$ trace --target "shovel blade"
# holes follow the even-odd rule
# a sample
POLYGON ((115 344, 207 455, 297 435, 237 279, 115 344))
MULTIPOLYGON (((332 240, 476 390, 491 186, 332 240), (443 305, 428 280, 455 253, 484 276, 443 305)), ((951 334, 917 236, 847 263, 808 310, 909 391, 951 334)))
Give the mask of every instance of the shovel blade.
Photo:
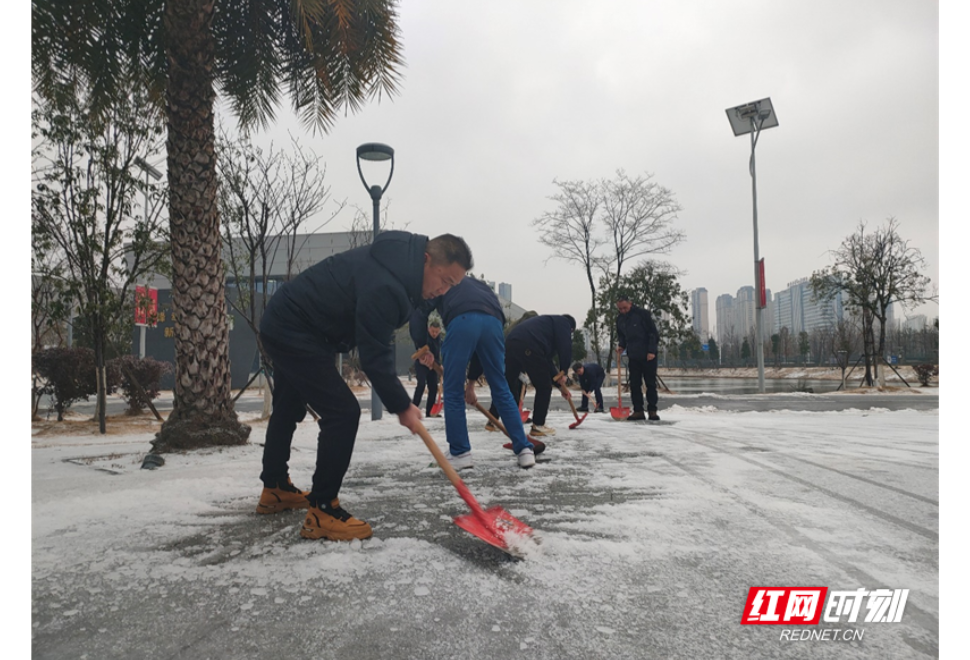
POLYGON ((436 416, 440 414, 443 408, 443 404, 440 400, 434 404, 431 409, 431 416, 436 416))
POLYGON ((618 420, 625 420, 629 417, 631 413, 631 409, 627 407, 611 407, 610 412, 613 419, 618 420))
POLYGON ((568 429, 574 429, 580 425, 586 418, 588 415, 588 413, 584 413, 584 415, 575 422, 574 423, 569 425, 568 429))
POLYGON ((517 544, 522 538, 530 537, 533 533, 533 529, 524 523, 515 518, 500 506, 495 506, 484 511, 479 514, 473 513, 455 517, 454 521, 456 525, 473 535, 505 552, 518 557, 522 556, 521 551, 516 549, 517 544))

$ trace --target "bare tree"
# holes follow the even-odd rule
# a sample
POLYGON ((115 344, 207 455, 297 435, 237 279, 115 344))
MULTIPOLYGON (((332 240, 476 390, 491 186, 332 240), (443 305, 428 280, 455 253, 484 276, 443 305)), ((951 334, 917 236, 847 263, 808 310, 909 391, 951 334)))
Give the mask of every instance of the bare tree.
MULTIPOLYGON (((598 271, 603 271, 607 259, 599 253, 605 241, 598 226, 602 201, 600 184, 594 182, 553 180, 560 192, 548 198, 559 205, 553 210, 547 212, 532 222, 533 226, 539 229, 539 241, 553 251, 552 258, 579 263, 584 269, 590 291, 590 308, 596 309, 598 271)), ((600 349, 599 315, 594 313, 592 320, 592 348, 599 361, 600 349)))
POLYGON ((638 257, 669 252, 673 246, 685 239, 684 233, 673 226, 680 208, 671 191, 652 181, 652 174, 644 174, 631 179, 622 169, 617 171, 615 178, 595 181, 553 181, 559 191, 549 199, 557 204, 556 208, 533 220, 532 225, 538 229, 540 242, 552 250, 552 257, 575 262, 583 266, 590 290, 591 306, 587 321, 597 362, 602 359, 600 322, 605 312, 597 306, 603 304, 612 305, 615 301, 603 303, 598 290, 601 281, 622 282, 624 265, 638 257))
POLYGON ((890 217, 885 226, 869 233, 866 221, 861 221, 856 232, 845 239, 840 247, 832 252, 834 263, 829 267, 813 274, 811 284, 814 296, 822 300, 831 300, 839 290, 846 294, 845 307, 858 315, 862 326, 863 349, 866 363, 865 384, 872 386, 876 376, 882 384, 883 378, 878 362, 884 353, 889 309, 893 303, 899 303, 904 307, 914 307, 925 302, 939 299, 935 293, 929 291, 930 279, 922 273, 926 263, 919 250, 911 246, 899 236, 897 219, 890 217), (875 327, 878 321, 880 338, 876 342, 875 327))
POLYGON ((318 217, 330 198, 330 189, 325 182, 325 169, 315 154, 304 149, 293 138, 290 151, 278 150, 272 143, 267 150, 254 146, 247 136, 230 139, 224 133, 219 141, 220 211, 223 218, 223 238, 227 270, 240 295, 228 301, 246 320, 256 334, 258 320, 269 299, 272 273, 281 271, 283 280, 289 280, 298 269, 295 259, 308 236, 332 221, 345 205, 341 202, 317 224, 308 229, 311 219, 318 217))
MULTIPOLYGON (((289 151, 278 150, 272 143, 265 150, 252 144, 247 134, 231 139, 223 131, 218 142, 219 201, 227 272, 236 291, 227 291, 226 301, 245 321, 254 335, 262 368, 269 366, 269 360, 262 346, 258 325, 277 280, 289 280, 300 268, 294 261, 309 236, 331 222, 344 206, 342 202, 313 227, 306 229, 312 219, 319 218, 330 197, 330 189, 325 182, 325 169, 312 151, 306 150, 292 137, 289 151)), ((264 398, 264 413, 268 415, 270 408, 269 388, 264 398)))

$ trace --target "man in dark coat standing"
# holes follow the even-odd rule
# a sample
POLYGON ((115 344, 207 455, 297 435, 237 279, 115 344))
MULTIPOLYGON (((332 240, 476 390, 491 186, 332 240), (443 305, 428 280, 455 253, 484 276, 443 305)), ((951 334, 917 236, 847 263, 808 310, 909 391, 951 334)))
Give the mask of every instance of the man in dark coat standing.
POLYGON ((581 406, 577 408, 577 412, 588 412, 589 395, 594 395, 596 402, 595 413, 604 413, 603 398, 601 387, 605 379, 605 371, 600 365, 594 362, 588 363, 577 362, 572 365, 574 375, 578 380, 583 393, 581 406))
POLYGON ((620 296, 617 301, 618 314, 617 321, 618 344, 617 357, 618 361, 625 348, 628 358, 630 390, 634 411, 627 419, 631 421, 645 420, 642 384, 646 385, 646 398, 648 418, 652 421, 658 421, 657 409, 658 401, 657 378, 659 333, 649 311, 632 304, 628 297, 620 296))
MULTIPOLYGON (((427 313, 419 306, 412 314, 409 323, 409 332, 416 350, 427 346, 434 362, 441 364, 441 353, 440 324, 436 321, 429 323, 427 313)), ((426 387, 428 391, 428 398, 426 406, 426 416, 431 417, 438 391, 438 375, 436 370, 432 367, 427 366, 418 358, 414 363, 415 374, 417 382, 412 401, 414 405, 419 407, 426 387)))
POLYGON ((471 251, 462 239, 447 233, 430 240, 425 236, 401 231, 387 231, 378 235, 374 243, 331 256, 311 267, 281 287, 270 300, 260 323, 260 340, 273 365, 273 410, 267 427, 260 479, 264 486, 256 512, 265 513, 309 507, 300 535, 306 538, 340 540, 371 537, 371 525, 350 515, 340 505, 338 494, 353 451, 361 410, 356 397, 336 369, 336 355, 357 346, 363 370, 388 411, 397 415, 401 425, 416 433, 422 416, 396 375, 392 337, 395 329, 405 324, 420 301, 442 295, 461 280, 472 266, 471 251), (316 464, 311 491, 305 493, 293 486, 288 473, 291 441, 297 424, 305 418, 308 406, 320 417, 316 464))
MULTIPOLYGON (((576 327, 575 319, 569 315, 539 315, 518 323, 509 333, 506 339, 505 375, 517 405, 520 394, 519 374, 526 372, 535 390, 532 418, 533 423, 529 436, 550 436, 555 434, 555 430, 545 425, 553 386, 565 385, 566 375, 571 364, 572 346, 572 334, 576 327)), ((565 398, 572 399, 569 391, 563 387, 561 391, 565 398)), ((492 415, 498 414, 493 404, 492 415)))

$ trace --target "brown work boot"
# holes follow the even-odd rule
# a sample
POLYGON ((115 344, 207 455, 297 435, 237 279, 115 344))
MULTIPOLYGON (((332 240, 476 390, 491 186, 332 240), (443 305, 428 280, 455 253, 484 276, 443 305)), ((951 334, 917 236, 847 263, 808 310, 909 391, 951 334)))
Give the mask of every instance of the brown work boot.
POLYGON ((323 538, 336 541, 368 538, 372 536, 372 529, 369 524, 356 518, 341 508, 338 499, 334 498, 328 506, 310 506, 301 531, 301 536, 310 539, 319 539, 323 538))
POLYGON ((310 505, 307 497, 310 491, 302 491, 293 485, 292 481, 288 477, 286 482, 280 483, 274 488, 264 487, 256 510, 260 514, 271 514, 293 509, 305 509, 310 505))
POLYGON ((626 419, 629 421, 636 421, 645 420, 646 417, 643 411, 635 411, 626 419))

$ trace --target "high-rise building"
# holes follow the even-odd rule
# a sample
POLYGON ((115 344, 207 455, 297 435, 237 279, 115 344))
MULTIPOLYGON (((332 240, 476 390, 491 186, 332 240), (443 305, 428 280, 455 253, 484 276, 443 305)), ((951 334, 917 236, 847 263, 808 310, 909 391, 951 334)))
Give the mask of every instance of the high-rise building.
POLYGON ((499 283, 498 290, 498 294, 503 298, 510 301, 512 300, 512 286, 508 283, 503 282, 499 283))
POLYGON ((693 322, 693 329, 702 342, 710 337, 710 330, 708 312, 708 293, 706 288, 701 287, 694 290, 691 295, 691 302, 693 322))
POLYGON ((927 316, 922 314, 918 314, 907 318, 903 321, 902 326, 903 330, 922 331, 927 327, 927 316))
POLYGON ((715 305, 715 317, 717 337, 718 344, 725 345, 727 337, 734 337, 738 335, 734 310, 734 298, 729 294, 722 294, 716 298, 715 305))
POLYGON ((844 317, 842 293, 838 292, 831 300, 817 300, 811 290, 810 281, 807 277, 789 283, 787 288, 776 296, 776 303, 773 316, 775 332, 786 326, 793 336, 805 331, 810 333, 817 328, 826 328, 834 325, 844 317))

